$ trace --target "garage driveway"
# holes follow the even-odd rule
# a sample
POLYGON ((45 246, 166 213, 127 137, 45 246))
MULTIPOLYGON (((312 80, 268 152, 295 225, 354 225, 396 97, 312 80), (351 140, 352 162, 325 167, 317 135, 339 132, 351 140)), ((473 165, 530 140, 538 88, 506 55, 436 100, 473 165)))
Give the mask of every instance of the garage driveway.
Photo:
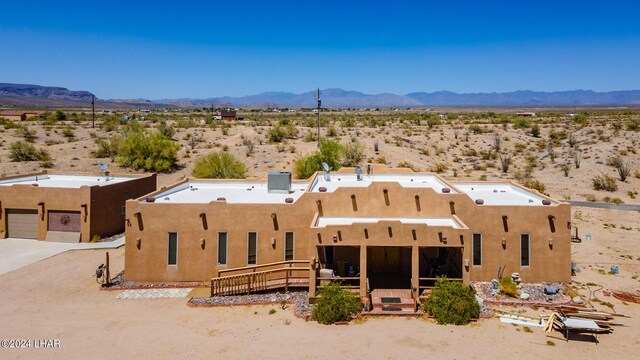
POLYGON ((42 260, 70 250, 81 250, 118 248, 124 244, 124 236, 111 242, 93 243, 64 243, 12 238, 0 239, 0 275, 42 260))

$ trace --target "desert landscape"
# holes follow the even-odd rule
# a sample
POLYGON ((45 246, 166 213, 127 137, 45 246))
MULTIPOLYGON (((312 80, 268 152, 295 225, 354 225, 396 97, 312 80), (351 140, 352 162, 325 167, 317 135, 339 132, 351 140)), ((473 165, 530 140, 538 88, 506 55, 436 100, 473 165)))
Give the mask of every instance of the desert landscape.
MULTIPOLYGON (((599 336, 599 345, 589 335, 565 342, 557 331, 550 338, 539 328, 501 323, 497 318, 481 319, 467 326, 442 326, 427 318, 358 318, 347 325, 326 326, 295 317, 291 309, 283 309, 278 305, 197 308, 187 307, 187 298, 161 299, 115 299, 119 291, 103 291, 95 281, 94 268, 104 261, 105 250, 88 250, 67 252, 0 276, 0 316, 9 327, 0 328, 0 338, 60 338, 62 347, 54 349, 7 349, 13 359, 39 357, 45 352, 63 358, 158 357, 198 357, 206 353, 223 358, 320 358, 340 356, 382 358, 489 358, 497 354, 535 359, 552 356, 566 358, 630 358, 640 343, 635 331, 640 325, 640 306, 604 294, 609 290, 640 291, 640 258, 637 251, 640 231, 638 211, 574 206, 573 219, 583 241, 572 245, 572 258, 579 270, 565 291, 582 299, 599 310, 625 315, 615 319, 614 333, 599 336), (619 266, 619 274, 609 273, 612 265, 619 266)), ((460 110, 388 110, 323 111, 321 137, 362 150, 348 161, 380 163, 422 171, 433 171, 449 179, 496 180, 511 179, 562 200, 635 204, 640 182, 639 132, 640 112, 586 109, 570 116, 565 111, 538 111, 535 117, 516 115, 516 111, 501 109, 472 113, 460 110), (594 189, 594 177, 607 175, 618 189, 594 189), (619 161, 631 171, 623 182, 619 180, 619 161)), ((28 121, 4 121, 0 129, 2 137, 0 176, 37 172, 43 167, 64 171, 98 171, 98 162, 109 162, 112 174, 137 172, 99 154, 105 143, 135 127, 164 132, 180 146, 175 167, 158 175, 158 186, 166 186, 192 174, 195 158, 214 152, 228 152, 247 166, 249 177, 264 178, 269 171, 295 170, 295 160, 317 150, 317 115, 309 111, 242 111, 243 121, 216 121, 204 110, 166 110, 143 115, 130 111, 137 119, 123 121, 124 114, 100 114, 93 129, 87 112, 64 110, 64 120, 51 120, 57 113, 48 112, 28 121), (24 141, 50 153, 47 161, 10 162, 11 143, 24 141)), ((524 307, 510 308, 495 306, 494 310, 502 309, 535 317, 551 313, 549 309, 524 307)), ((124 249, 110 251, 112 274, 124 270, 124 249)))

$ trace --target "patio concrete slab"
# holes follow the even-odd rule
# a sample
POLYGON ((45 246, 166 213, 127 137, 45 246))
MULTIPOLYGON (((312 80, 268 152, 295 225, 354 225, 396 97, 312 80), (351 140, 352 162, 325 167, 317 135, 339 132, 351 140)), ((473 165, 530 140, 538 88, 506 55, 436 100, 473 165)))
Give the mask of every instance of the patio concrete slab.
POLYGON ((0 240, 0 275, 34 263, 70 250, 82 250, 105 249, 117 248, 124 245, 124 237, 109 242, 93 243, 71 243, 51 242, 27 239, 8 238, 0 240))
POLYGON ((148 299, 171 298, 184 298, 194 289, 190 288, 165 288, 163 289, 139 289, 125 290, 116 296, 116 299, 148 299))

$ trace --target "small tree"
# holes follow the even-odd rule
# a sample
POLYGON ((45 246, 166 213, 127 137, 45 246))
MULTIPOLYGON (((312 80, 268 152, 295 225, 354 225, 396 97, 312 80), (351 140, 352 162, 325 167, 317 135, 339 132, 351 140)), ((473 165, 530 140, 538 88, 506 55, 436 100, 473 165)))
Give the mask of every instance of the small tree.
POLYGON ((150 133, 143 129, 138 131, 126 131, 126 135, 118 147, 118 154, 115 161, 122 165, 136 169, 141 169, 149 171, 166 172, 172 170, 177 160, 177 153, 179 145, 158 132, 150 133))
POLYGON ((193 176, 199 178, 228 179, 241 179, 246 178, 246 166, 232 155, 226 152, 218 153, 215 152, 204 156, 201 156, 196 159, 193 172, 193 176))
POLYGON ((340 160, 344 152, 344 148, 339 143, 329 140, 321 140, 320 145, 320 150, 311 154, 298 158, 295 162, 294 167, 294 171, 297 177, 303 179, 309 178, 312 175, 317 171, 321 171, 323 162, 327 163, 331 170, 338 170, 341 166, 340 160))
POLYGON ((435 286, 431 292, 430 296, 423 302, 422 307, 428 314, 435 317, 437 323, 442 324, 464 325, 469 323, 472 318, 478 318, 480 310, 479 305, 475 298, 475 292, 470 287, 465 285, 460 282, 455 282, 448 280, 445 276, 437 278, 435 286))
POLYGON ((364 148, 362 144, 356 141, 349 143, 344 146, 344 158, 343 165, 345 166, 352 167, 356 166, 363 160, 364 156, 363 152, 364 148))
POLYGON ((348 321, 356 314, 361 311, 362 305, 358 296, 342 288, 339 284, 334 282, 330 284, 322 286, 318 291, 319 298, 316 301, 312 313, 312 319, 322 324, 327 325, 342 321, 348 321))

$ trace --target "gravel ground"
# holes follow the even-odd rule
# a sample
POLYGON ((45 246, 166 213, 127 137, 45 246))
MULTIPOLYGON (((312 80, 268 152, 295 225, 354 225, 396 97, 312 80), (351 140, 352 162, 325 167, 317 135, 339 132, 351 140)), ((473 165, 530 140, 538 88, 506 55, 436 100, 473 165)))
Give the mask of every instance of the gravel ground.
POLYGON ((122 271, 112 279, 112 286, 108 288, 111 290, 142 289, 163 288, 174 288, 205 287, 209 286, 208 284, 196 282, 189 282, 167 283, 141 283, 130 281, 124 281, 124 271, 122 271))
MULTIPOLYGON (((566 302, 569 298, 562 292, 565 287, 563 283, 522 283, 521 286, 520 293, 526 293, 531 296, 526 300, 523 300, 511 297, 501 294, 501 300, 498 302, 507 304, 518 301, 536 303, 546 303, 550 304, 566 302), (543 290, 545 286, 552 286, 559 287, 560 291, 553 295, 546 295, 543 290)), ((495 296, 491 294, 491 282, 476 282, 472 284, 479 296, 486 300, 489 300, 495 303, 495 296)))
POLYGON ((245 295, 227 296, 219 296, 204 298, 192 298, 189 303, 196 306, 220 306, 243 305, 274 303, 279 304, 284 301, 295 305, 294 312, 298 317, 307 318, 311 315, 313 307, 309 302, 309 296, 308 291, 291 291, 289 292, 283 292, 245 295))

